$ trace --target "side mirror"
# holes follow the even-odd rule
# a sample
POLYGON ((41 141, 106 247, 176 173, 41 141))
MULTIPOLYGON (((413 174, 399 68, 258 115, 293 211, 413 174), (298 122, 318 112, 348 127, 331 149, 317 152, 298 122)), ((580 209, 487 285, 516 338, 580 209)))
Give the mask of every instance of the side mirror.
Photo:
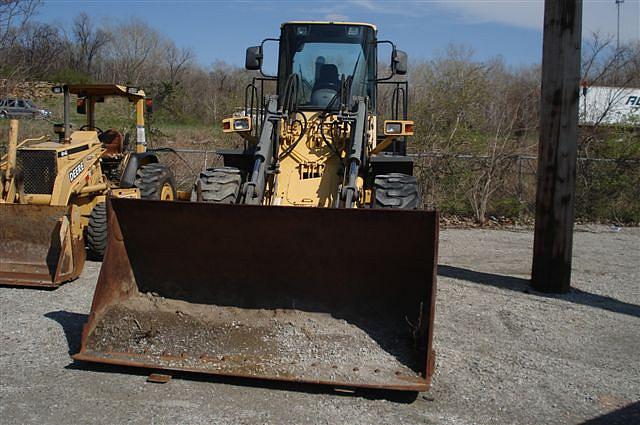
POLYGON ((76 111, 78 114, 85 115, 86 113, 86 99, 82 98, 78 98, 76 102, 76 111))
POLYGON ((407 54, 403 51, 394 49, 392 55, 392 62, 391 66, 394 74, 401 75, 405 75, 407 72, 407 54))
POLYGON ((245 67, 248 70, 260 70, 262 62, 263 57, 262 50, 261 46, 255 46, 247 48, 246 52, 245 67))

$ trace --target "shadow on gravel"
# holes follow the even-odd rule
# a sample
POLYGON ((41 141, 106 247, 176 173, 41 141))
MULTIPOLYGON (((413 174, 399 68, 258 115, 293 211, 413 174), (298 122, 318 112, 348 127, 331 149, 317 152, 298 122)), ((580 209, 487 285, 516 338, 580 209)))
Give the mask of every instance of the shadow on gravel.
POLYGON ((530 280, 516 277, 482 272, 472 270, 463 268, 445 265, 438 265, 438 275, 445 277, 457 279, 485 285, 493 286, 498 288, 512 290, 550 298, 560 299, 565 301, 610 311, 617 313, 636 317, 640 317, 640 306, 633 304, 620 301, 610 297, 591 293, 576 288, 572 288, 568 294, 547 294, 535 291, 530 287, 530 280))
POLYGON ((640 423, 640 402, 636 402, 611 412, 583 422, 581 425, 619 425, 636 424, 640 423))
POLYGON ((84 314, 68 312, 69 311, 55 311, 44 314, 44 316, 57 322, 62 326, 66 337, 69 349, 69 355, 75 354, 80 350, 82 328, 88 319, 88 315, 84 314))

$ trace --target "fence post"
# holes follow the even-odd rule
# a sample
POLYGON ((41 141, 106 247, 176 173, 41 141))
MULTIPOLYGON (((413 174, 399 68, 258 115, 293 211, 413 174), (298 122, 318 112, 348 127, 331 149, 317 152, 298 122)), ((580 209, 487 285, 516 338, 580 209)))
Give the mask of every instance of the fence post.
POLYGON ((517 197, 520 204, 524 203, 523 202, 523 194, 524 190, 523 188, 524 184, 523 181, 522 158, 520 154, 519 153, 516 157, 517 179, 518 179, 517 186, 517 197))

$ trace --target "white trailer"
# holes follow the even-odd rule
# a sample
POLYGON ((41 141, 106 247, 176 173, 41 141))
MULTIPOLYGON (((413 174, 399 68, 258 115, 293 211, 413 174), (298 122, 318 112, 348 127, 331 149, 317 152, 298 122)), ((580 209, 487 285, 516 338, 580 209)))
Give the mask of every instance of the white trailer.
POLYGON ((583 86, 580 93, 579 112, 579 121, 580 125, 631 125, 640 126, 640 88, 629 88, 598 86, 583 86))

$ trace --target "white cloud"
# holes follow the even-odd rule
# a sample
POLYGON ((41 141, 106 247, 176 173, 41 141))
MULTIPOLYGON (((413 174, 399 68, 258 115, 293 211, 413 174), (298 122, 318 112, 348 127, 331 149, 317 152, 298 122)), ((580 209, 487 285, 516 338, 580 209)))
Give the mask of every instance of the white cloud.
POLYGON ((381 4, 373 0, 352 0, 349 2, 356 6, 360 6, 368 10, 378 12, 383 11, 391 6, 392 9, 394 7, 388 4, 386 5, 381 4))
MULTIPOLYGON (((470 24, 497 23, 542 31, 543 27, 544 5, 544 0, 417 0, 403 1, 375 0, 350 0, 352 5, 361 7, 371 12, 381 14, 410 14, 417 17, 423 17, 430 15, 439 10, 450 15, 452 19, 456 19, 470 24)), ((614 0, 583 0, 583 36, 587 37, 594 32, 599 32, 603 34, 615 34, 617 29, 617 10, 614 0)), ((627 0, 622 4, 621 15, 621 39, 626 40, 640 40, 640 0, 627 0)))
MULTIPOLYGON (((438 6, 443 9, 448 9, 463 19, 475 23, 496 22, 521 27, 536 29, 542 31, 544 11, 544 1, 479 0, 475 1, 468 0, 460 1, 439 2, 438 6)), ((590 1, 583 1, 583 34, 587 37, 591 32, 615 33, 617 28, 617 9, 614 1, 590 1)), ((628 39, 640 39, 640 5, 638 0, 628 0, 622 5, 621 14, 621 38, 628 39)))
POLYGON ((542 28, 543 18, 543 3, 538 1, 531 2, 511 1, 483 1, 454 1, 438 3, 438 7, 452 12, 462 19, 471 23, 486 23, 491 22, 504 23, 515 26, 540 29, 542 28))
POLYGON ((348 21, 348 16, 338 13, 329 13, 324 16, 327 21, 340 22, 348 21))
POLYGON ((347 4, 349 4, 350 10, 354 10, 360 13, 364 11, 376 14, 382 14, 406 16, 426 16, 429 12, 429 8, 425 6, 425 1, 421 0, 402 1, 398 0, 347 0, 347 4))

